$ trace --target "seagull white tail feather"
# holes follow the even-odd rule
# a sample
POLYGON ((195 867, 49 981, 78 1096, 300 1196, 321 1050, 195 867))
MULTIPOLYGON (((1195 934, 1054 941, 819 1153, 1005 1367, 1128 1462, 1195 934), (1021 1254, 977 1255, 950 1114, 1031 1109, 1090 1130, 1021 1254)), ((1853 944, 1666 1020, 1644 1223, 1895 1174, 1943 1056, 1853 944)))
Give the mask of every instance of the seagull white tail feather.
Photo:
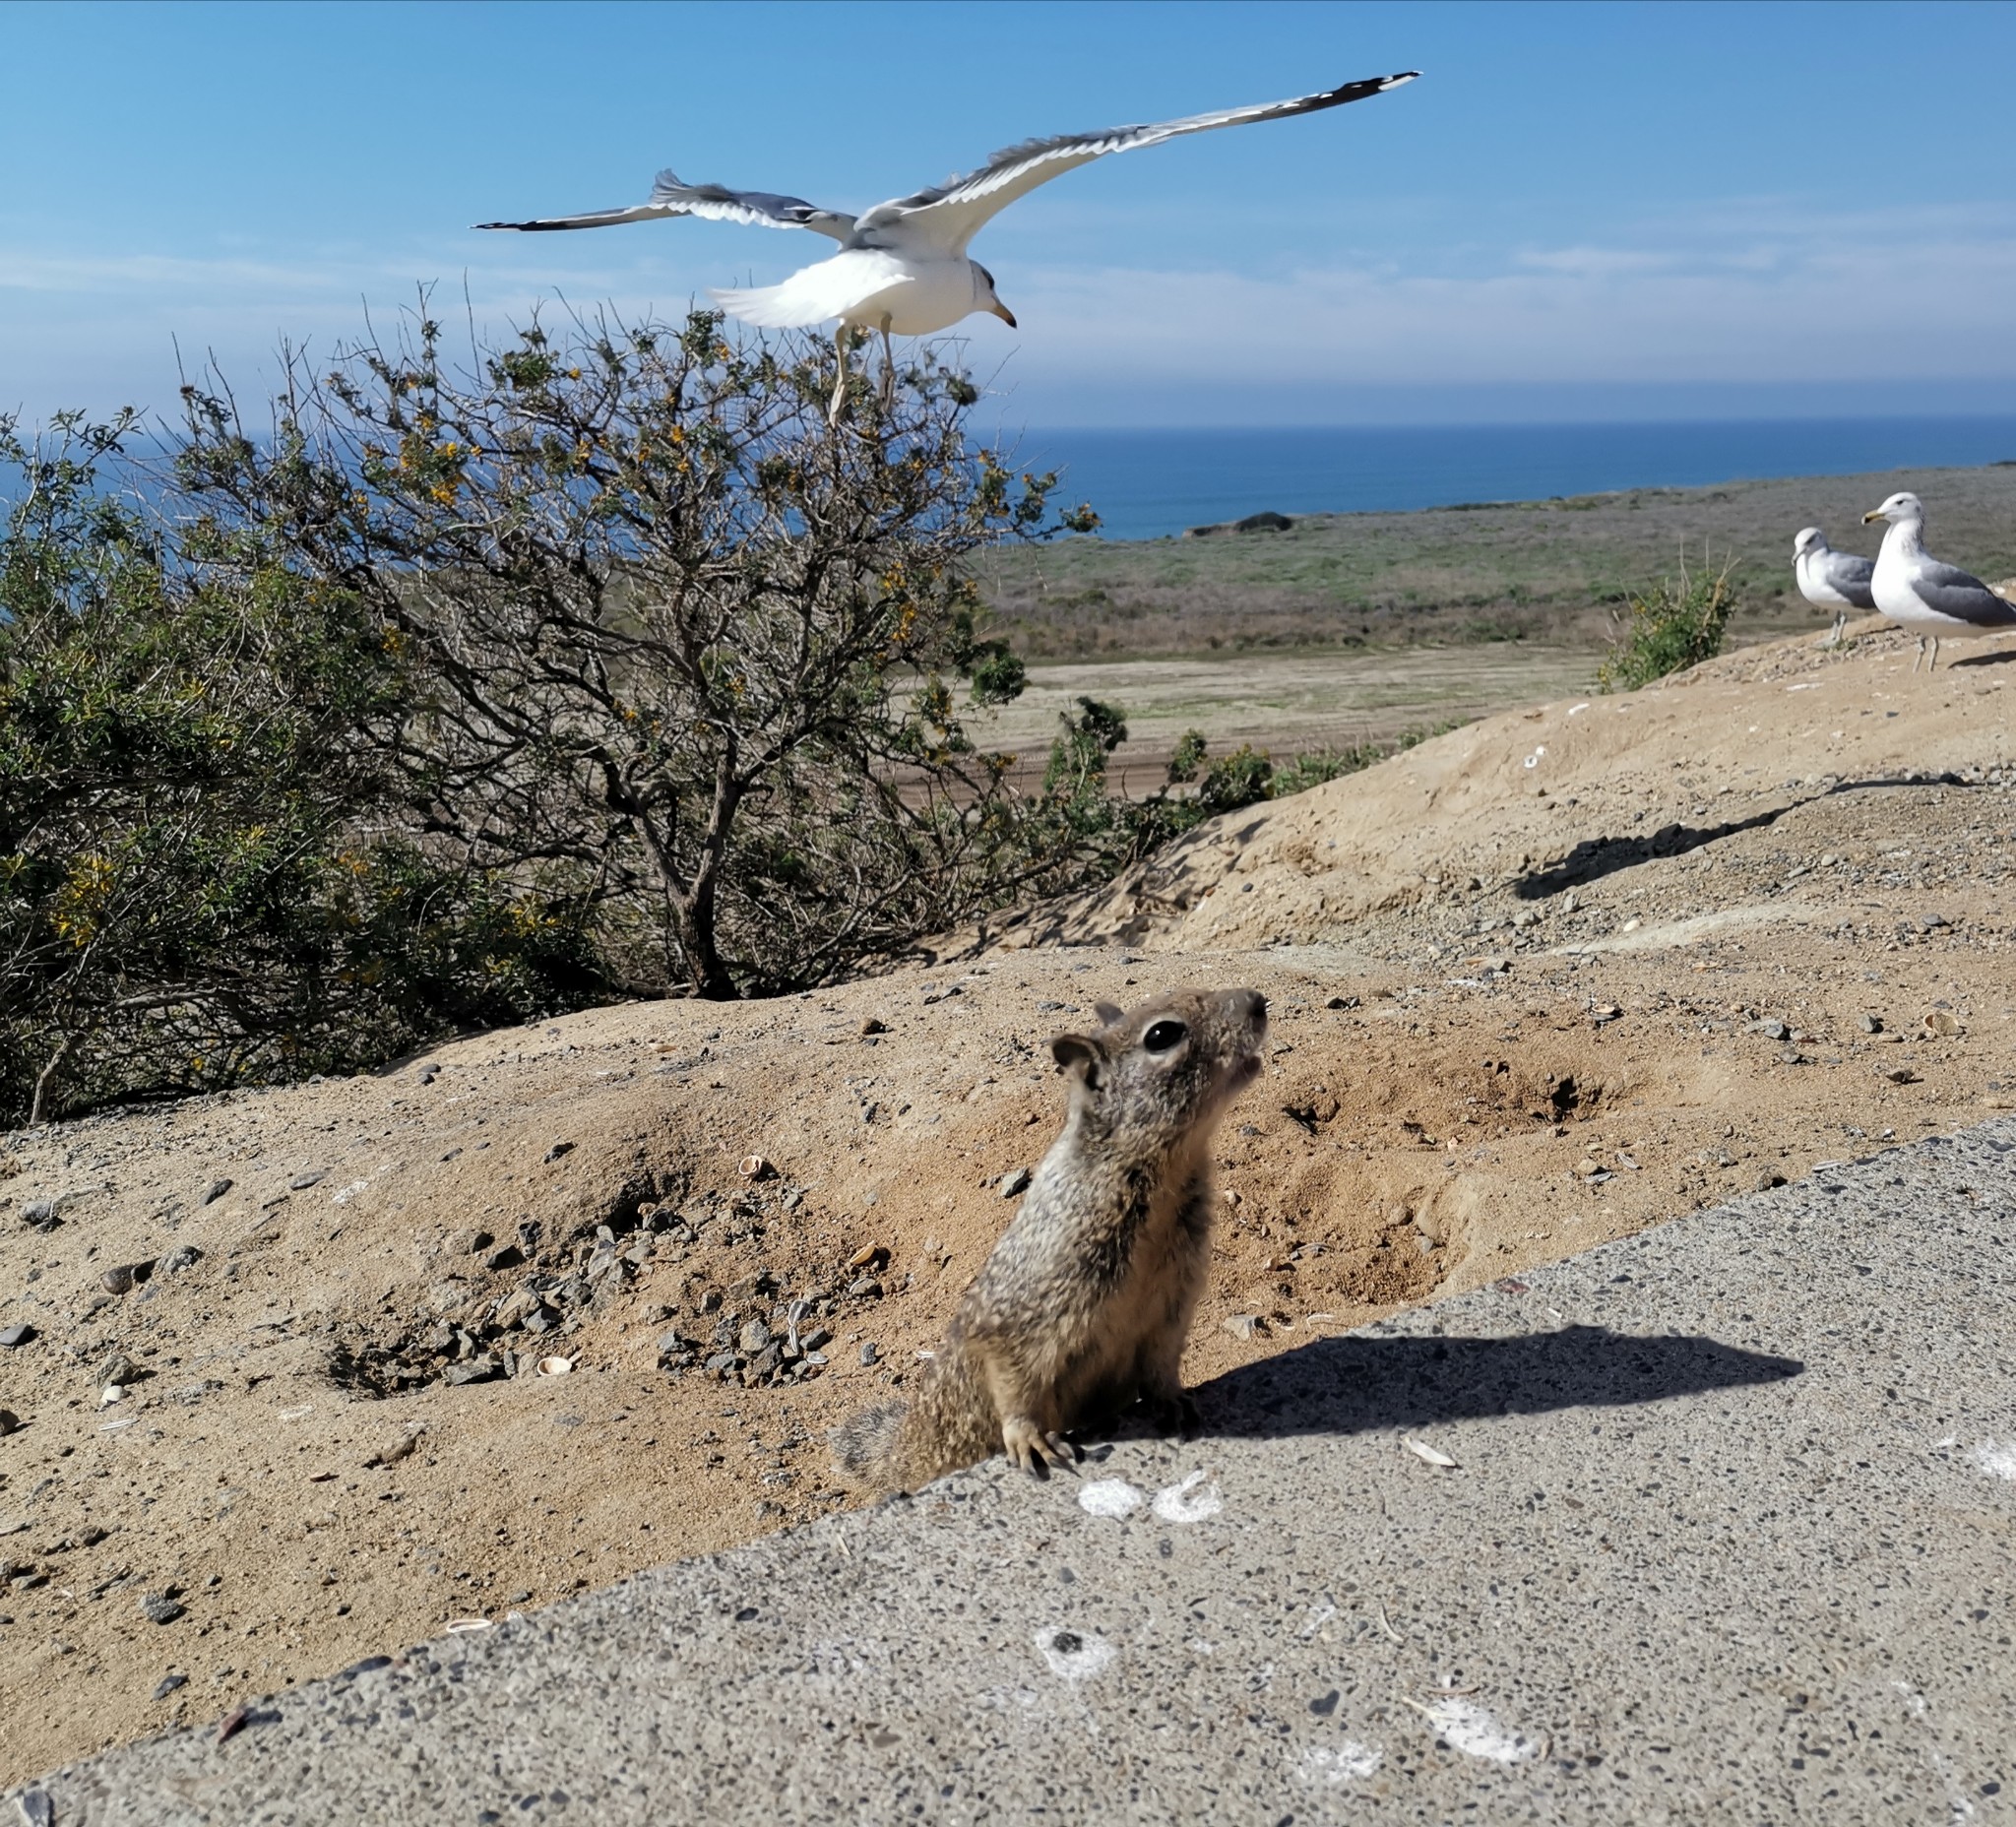
POLYGON ((760 328, 803 327, 820 323, 833 314, 812 301, 788 296, 791 289, 788 284, 760 288, 717 288, 709 290, 711 300, 734 319, 760 328))
POLYGON ((845 315, 913 276, 913 269, 899 258, 883 250, 850 249, 794 273, 774 287, 715 290, 709 294, 722 308, 739 320, 763 328, 806 327, 845 315))

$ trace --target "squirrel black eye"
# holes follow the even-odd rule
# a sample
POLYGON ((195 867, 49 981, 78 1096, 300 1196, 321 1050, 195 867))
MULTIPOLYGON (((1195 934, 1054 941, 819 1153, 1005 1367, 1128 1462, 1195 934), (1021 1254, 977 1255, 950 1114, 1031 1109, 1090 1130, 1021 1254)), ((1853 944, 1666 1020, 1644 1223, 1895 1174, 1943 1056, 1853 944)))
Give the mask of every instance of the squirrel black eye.
POLYGON ((1153 1053, 1166 1052, 1173 1048, 1186 1038, 1187 1029, 1181 1022, 1170 1020, 1157 1021, 1147 1031, 1143 1039, 1143 1043, 1147 1050, 1153 1053))

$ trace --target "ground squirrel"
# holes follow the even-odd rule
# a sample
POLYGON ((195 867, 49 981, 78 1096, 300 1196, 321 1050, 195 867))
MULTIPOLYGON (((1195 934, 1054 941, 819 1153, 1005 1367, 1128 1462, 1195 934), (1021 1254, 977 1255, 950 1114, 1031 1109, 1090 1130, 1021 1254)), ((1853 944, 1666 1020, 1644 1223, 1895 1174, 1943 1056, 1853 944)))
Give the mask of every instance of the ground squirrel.
POLYGON ((1181 1354, 1206 1278, 1214 1196, 1208 1148, 1215 1125, 1235 1095, 1261 1074, 1267 1001, 1257 990, 1170 991, 1127 1012, 1100 1003, 1098 1032, 1058 1036, 1052 1056, 1072 1081, 1065 1127, 1035 1172, 1020 1209, 960 1303, 945 1345, 923 1370, 914 1401, 864 1410, 832 1436, 840 1469, 878 1488, 913 1488, 1002 1451, 1039 1477, 1079 1457, 1067 1430, 1118 1415, 1138 1398, 1165 1428, 1195 1418, 1178 1376, 1181 1354))

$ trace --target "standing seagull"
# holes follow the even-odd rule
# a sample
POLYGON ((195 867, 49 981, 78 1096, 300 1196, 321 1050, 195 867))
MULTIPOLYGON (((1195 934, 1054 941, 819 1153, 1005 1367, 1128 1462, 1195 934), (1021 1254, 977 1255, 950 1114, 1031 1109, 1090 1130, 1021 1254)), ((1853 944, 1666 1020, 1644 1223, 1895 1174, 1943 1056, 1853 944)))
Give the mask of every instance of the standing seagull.
POLYGON ((1795 546, 1795 573, 1799 592, 1812 604, 1835 611, 1828 645, 1839 648, 1850 608, 1875 609, 1870 581, 1874 562, 1855 554, 1834 551, 1820 528, 1808 527, 1797 534, 1795 546))
POLYGON ((1928 671, 1935 669, 1940 636, 1975 637, 2016 629, 2016 607, 1973 576, 1927 555, 1922 546, 1923 507, 1916 495, 1900 491, 1863 516, 1864 525, 1881 518, 1889 522, 1872 574, 1874 606, 1886 617, 1919 630, 1919 658, 1914 659, 1913 672, 1929 648, 1928 671))
POLYGON ((1279 102, 1232 108, 1157 124, 1027 141, 995 154, 984 166, 959 179, 877 205, 858 218, 792 197, 684 183, 669 169, 658 175, 649 202, 630 208, 516 222, 487 222, 479 228, 536 231, 587 228, 686 215, 778 228, 808 228, 839 241, 839 254, 802 269, 775 286, 710 293, 730 315, 761 327, 808 326, 838 317, 835 341, 840 364, 830 416, 837 419, 845 397, 847 336, 855 327, 880 331, 894 372, 889 337, 936 334, 974 312, 988 312, 1015 328, 1017 320, 996 294, 993 276, 965 252, 973 237, 996 213, 1042 183, 1103 156, 1156 144, 1182 135, 1319 111, 1369 97, 1412 81, 1419 73, 1407 71, 1279 102))

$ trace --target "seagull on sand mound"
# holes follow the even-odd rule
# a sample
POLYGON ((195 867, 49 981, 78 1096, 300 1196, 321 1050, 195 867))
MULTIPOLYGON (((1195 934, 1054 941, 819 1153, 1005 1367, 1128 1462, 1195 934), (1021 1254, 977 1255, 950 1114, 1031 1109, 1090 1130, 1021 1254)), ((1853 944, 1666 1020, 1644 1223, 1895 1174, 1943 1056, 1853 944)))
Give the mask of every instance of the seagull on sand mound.
POLYGON ((759 327, 810 326, 837 317, 836 347, 841 360, 831 413, 837 419, 845 396, 847 338, 854 327, 880 332, 891 363, 890 335, 922 336, 942 331, 973 312, 992 313, 1013 328, 1017 320, 996 294, 993 275, 967 256, 967 245, 992 216, 1042 183, 1106 155, 1150 146, 1183 135, 1310 113, 1366 98, 1414 80, 1416 71, 1343 84, 1330 91, 1273 103, 1225 109, 1166 122, 1031 140, 998 152, 980 168, 961 178, 877 205, 859 217, 821 208, 800 198, 683 182, 670 170, 660 173, 648 202, 634 207, 526 221, 481 223, 478 228, 537 231, 591 228, 667 217, 691 216, 777 228, 807 228, 839 241, 842 251, 768 287, 711 292, 728 314, 759 327))
POLYGON ((1874 607, 1887 618, 1919 630, 1919 657, 1925 657, 1929 643, 1928 672, 1935 667, 1941 636, 1979 637, 2016 629, 2016 606, 1972 575, 1930 557, 1922 548, 1923 507, 1916 495, 1900 491, 1863 516, 1864 525, 1879 519, 1889 521, 1872 574, 1874 607))
POLYGON ((1875 609, 1870 581, 1874 562, 1858 555, 1834 551, 1821 529, 1809 526, 1797 534, 1795 546, 1795 573, 1799 592, 1812 604, 1835 611, 1828 646, 1839 647, 1850 608, 1875 609))

